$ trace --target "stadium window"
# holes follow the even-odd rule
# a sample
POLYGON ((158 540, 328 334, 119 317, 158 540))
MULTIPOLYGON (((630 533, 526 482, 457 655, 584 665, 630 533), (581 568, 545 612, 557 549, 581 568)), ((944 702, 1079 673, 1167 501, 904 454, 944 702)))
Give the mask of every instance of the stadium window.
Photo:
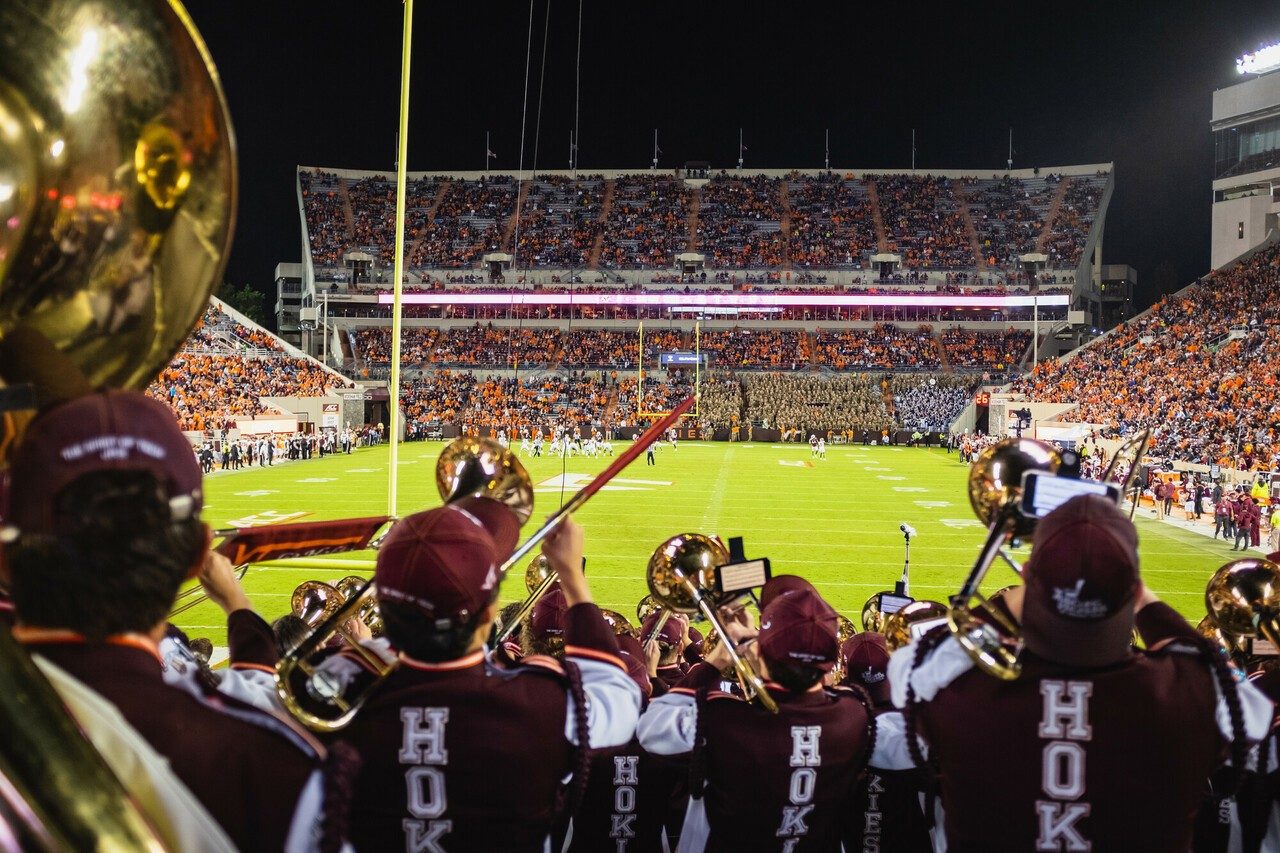
POLYGON ((1244 239, 1244 222, 1240 221, 1238 224, 1237 233, 1238 239, 1244 239))

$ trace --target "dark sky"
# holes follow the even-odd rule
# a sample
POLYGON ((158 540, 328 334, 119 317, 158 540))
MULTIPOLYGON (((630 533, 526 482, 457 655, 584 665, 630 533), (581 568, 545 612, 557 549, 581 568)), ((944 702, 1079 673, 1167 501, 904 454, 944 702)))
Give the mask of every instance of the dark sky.
MULTIPOLYGON (((821 167, 823 128, 831 128, 832 165, 839 168, 909 168, 911 129, 916 128, 918 168, 1003 168, 1009 126, 1014 130, 1015 167, 1114 161, 1117 184, 1105 232, 1104 263, 1128 263, 1139 270, 1139 304, 1153 300, 1160 265, 1169 264, 1176 286, 1208 270, 1212 159, 1209 125, 1212 90, 1235 82, 1234 57, 1280 38, 1280 3, 1105 2, 953 4, 949 11, 924 13, 935 4, 874 3, 680 2, 621 3, 583 0, 579 168, 645 168, 651 159, 652 129, 658 127, 664 168, 703 158, 718 168, 736 165, 738 127, 744 127, 747 167, 821 167)), ((241 179, 239 221, 228 277, 270 291, 275 262, 300 260, 300 227, 293 188, 297 164, 391 170, 394 161, 402 6, 394 0, 230 3, 225 0, 190 0, 187 4, 221 71, 238 136, 241 179)), ((514 170, 518 164, 529 3, 419 2, 415 16, 409 168, 428 172, 483 168, 484 132, 491 131, 496 168, 514 170)), ((542 36, 549 32, 537 165, 565 169, 573 115, 579 3, 571 0, 549 0, 535 0, 525 164, 532 165, 542 36)))

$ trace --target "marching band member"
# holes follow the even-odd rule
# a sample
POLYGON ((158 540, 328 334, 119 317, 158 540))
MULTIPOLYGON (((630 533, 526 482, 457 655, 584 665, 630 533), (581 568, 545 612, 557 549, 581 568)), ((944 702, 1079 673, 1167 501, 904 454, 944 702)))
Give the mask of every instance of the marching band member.
POLYGON ((918 732, 939 772, 948 850, 1188 850, 1193 822, 1208 777, 1228 753, 1233 767, 1244 768, 1249 747, 1268 732, 1273 705, 1254 685, 1238 682, 1219 653, 1173 610, 1156 599, 1140 582, 1137 531, 1122 511, 1106 498, 1087 495, 1070 500, 1038 523, 1023 586, 1004 597, 1021 624, 1026 646, 1019 678, 1005 681, 974 670, 971 659, 945 630, 939 628, 892 655, 889 671, 895 705, 904 708, 908 749, 918 732), (1131 642, 1135 623, 1150 651, 1136 651, 1131 642))
MULTIPOLYGON (((926 853, 934 848, 922 802, 924 782, 920 777, 921 770, 892 771, 870 766, 859 780, 853 812, 856 819, 847 823, 844 846, 847 851, 901 851, 905 853, 926 853)), ((872 717, 897 713, 892 705, 887 672, 890 656, 884 634, 869 631, 856 634, 847 640, 841 649, 845 677, 840 686, 864 692, 869 697, 872 717)))
MULTIPOLYGON (((592 751, 590 772, 580 806, 573 818, 565 849, 570 853, 595 853, 599 851, 621 851, 625 853, 656 853, 663 850, 663 831, 670 790, 669 763, 644 751, 635 737, 622 746, 592 751)), ((645 702, 649 699, 651 688, 641 647, 638 640, 628 635, 618 637, 619 652, 627 668, 628 674, 640 689, 645 702)))
POLYGON ((859 775, 871 755, 874 727, 862 702, 850 692, 825 692, 821 682, 838 655, 836 613, 818 595, 799 589, 778 596, 764 609, 754 651, 746 652, 752 631, 738 621, 725 626, 741 651, 752 657, 780 711, 776 715, 719 691, 721 671, 731 660, 723 642, 674 689, 652 701, 637 727, 641 747, 658 755, 690 754, 692 798, 680 840, 680 850, 838 850, 859 775))
POLYGON ((555 826, 581 795, 590 750, 618 746, 632 738, 642 693, 628 675, 613 634, 594 604, 582 570, 583 530, 568 518, 543 541, 543 552, 558 575, 564 599, 564 661, 529 655, 511 670, 486 660, 484 645, 497 612, 498 566, 514 549, 520 524, 508 507, 486 498, 471 498, 409 516, 393 526, 378 553, 375 578, 386 635, 399 652, 401 664, 374 692, 343 736, 363 758, 352 810, 352 835, 365 849, 544 850, 555 826), (561 782, 571 773, 574 781, 566 791, 561 782))
POLYGON ((202 568, 211 533, 201 521, 201 471, 169 408, 139 393, 112 391, 86 396, 51 408, 33 421, 11 461, 12 500, 3 563, 12 587, 17 619, 13 633, 43 665, 51 664, 80 690, 110 702, 168 764, 241 850, 335 848, 341 841, 348 764, 340 758, 327 762, 325 749, 284 720, 214 691, 166 684, 158 645, 180 584, 202 568))

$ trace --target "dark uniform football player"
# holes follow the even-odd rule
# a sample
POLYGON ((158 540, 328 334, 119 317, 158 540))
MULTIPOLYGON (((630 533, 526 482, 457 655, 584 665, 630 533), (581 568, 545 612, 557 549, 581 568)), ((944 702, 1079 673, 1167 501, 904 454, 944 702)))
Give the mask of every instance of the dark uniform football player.
MULTIPOLYGON (((668 694, 654 699, 640 720, 638 731, 641 746, 652 753, 669 755, 691 753, 693 795, 679 845, 682 851, 780 851, 839 850, 845 822, 849 819, 856 781, 868 758, 872 728, 866 708, 851 692, 825 692, 821 682, 837 656, 837 614, 817 595, 799 589, 778 596, 763 610, 757 643, 760 673, 780 710, 776 714, 718 691, 722 668, 730 662, 725 645, 717 648, 668 694)), ((747 629, 736 623, 726 627, 744 650, 747 629)))
POLYGON ((483 647, 497 612, 498 568, 515 547, 519 524, 507 506, 479 497, 405 517, 392 528, 378 554, 374 577, 386 636, 399 651, 400 667, 378 687, 343 736, 363 759, 352 810, 352 837, 366 850, 543 851, 556 823, 580 795, 591 749, 625 745, 632 737, 641 702, 640 691, 628 675, 613 635, 594 603, 582 571, 582 530, 568 518, 543 542, 543 551, 559 578, 567 609, 564 615, 564 664, 547 657, 527 656, 513 669, 489 663, 483 647), (575 779, 567 791, 561 783, 571 773, 575 779))
POLYGON ((54 407, 34 420, 13 457, 3 563, 11 585, 17 618, 13 633, 39 660, 48 662, 114 705, 126 721, 157 751, 241 850, 273 850, 335 846, 349 781, 311 738, 283 720, 188 679, 178 686, 166 684, 159 646, 166 633, 166 618, 181 583, 201 570, 209 544, 209 529, 199 520, 202 501, 200 468, 168 407, 141 394, 116 391, 86 396, 54 407))
POLYGON ((895 705, 905 706, 906 732, 918 731, 939 771, 948 850, 1188 850, 1191 843, 1192 825, 1208 777, 1229 753, 1233 766, 1245 767, 1248 747, 1266 733, 1272 717, 1272 703, 1252 685, 1238 682, 1218 654, 1177 613, 1147 592, 1140 581, 1137 532, 1126 516, 1108 499, 1089 495, 1072 499, 1038 523, 1023 594, 1005 596, 1015 614, 1019 609, 1025 646, 1020 677, 1005 681, 980 672, 943 628, 894 653, 889 672, 895 705), (1135 622, 1149 652, 1134 651, 1131 635, 1135 622))

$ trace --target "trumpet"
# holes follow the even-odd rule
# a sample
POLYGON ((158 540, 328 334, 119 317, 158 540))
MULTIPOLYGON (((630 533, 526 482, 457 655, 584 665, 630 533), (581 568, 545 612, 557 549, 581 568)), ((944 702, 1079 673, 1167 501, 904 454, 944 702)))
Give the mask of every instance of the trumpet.
POLYGON ((716 611, 718 607, 726 603, 714 596, 716 570, 730 561, 728 550, 718 538, 695 533, 686 533, 669 538, 656 549, 647 566, 646 580, 654 600, 668 611, 688 614, 701 613, 721 637, 742 685, 747 699, 757 701, 773 714, 778 712, 777 704, 767 691, 762 680, 748 661, 738 654, 716 611))

